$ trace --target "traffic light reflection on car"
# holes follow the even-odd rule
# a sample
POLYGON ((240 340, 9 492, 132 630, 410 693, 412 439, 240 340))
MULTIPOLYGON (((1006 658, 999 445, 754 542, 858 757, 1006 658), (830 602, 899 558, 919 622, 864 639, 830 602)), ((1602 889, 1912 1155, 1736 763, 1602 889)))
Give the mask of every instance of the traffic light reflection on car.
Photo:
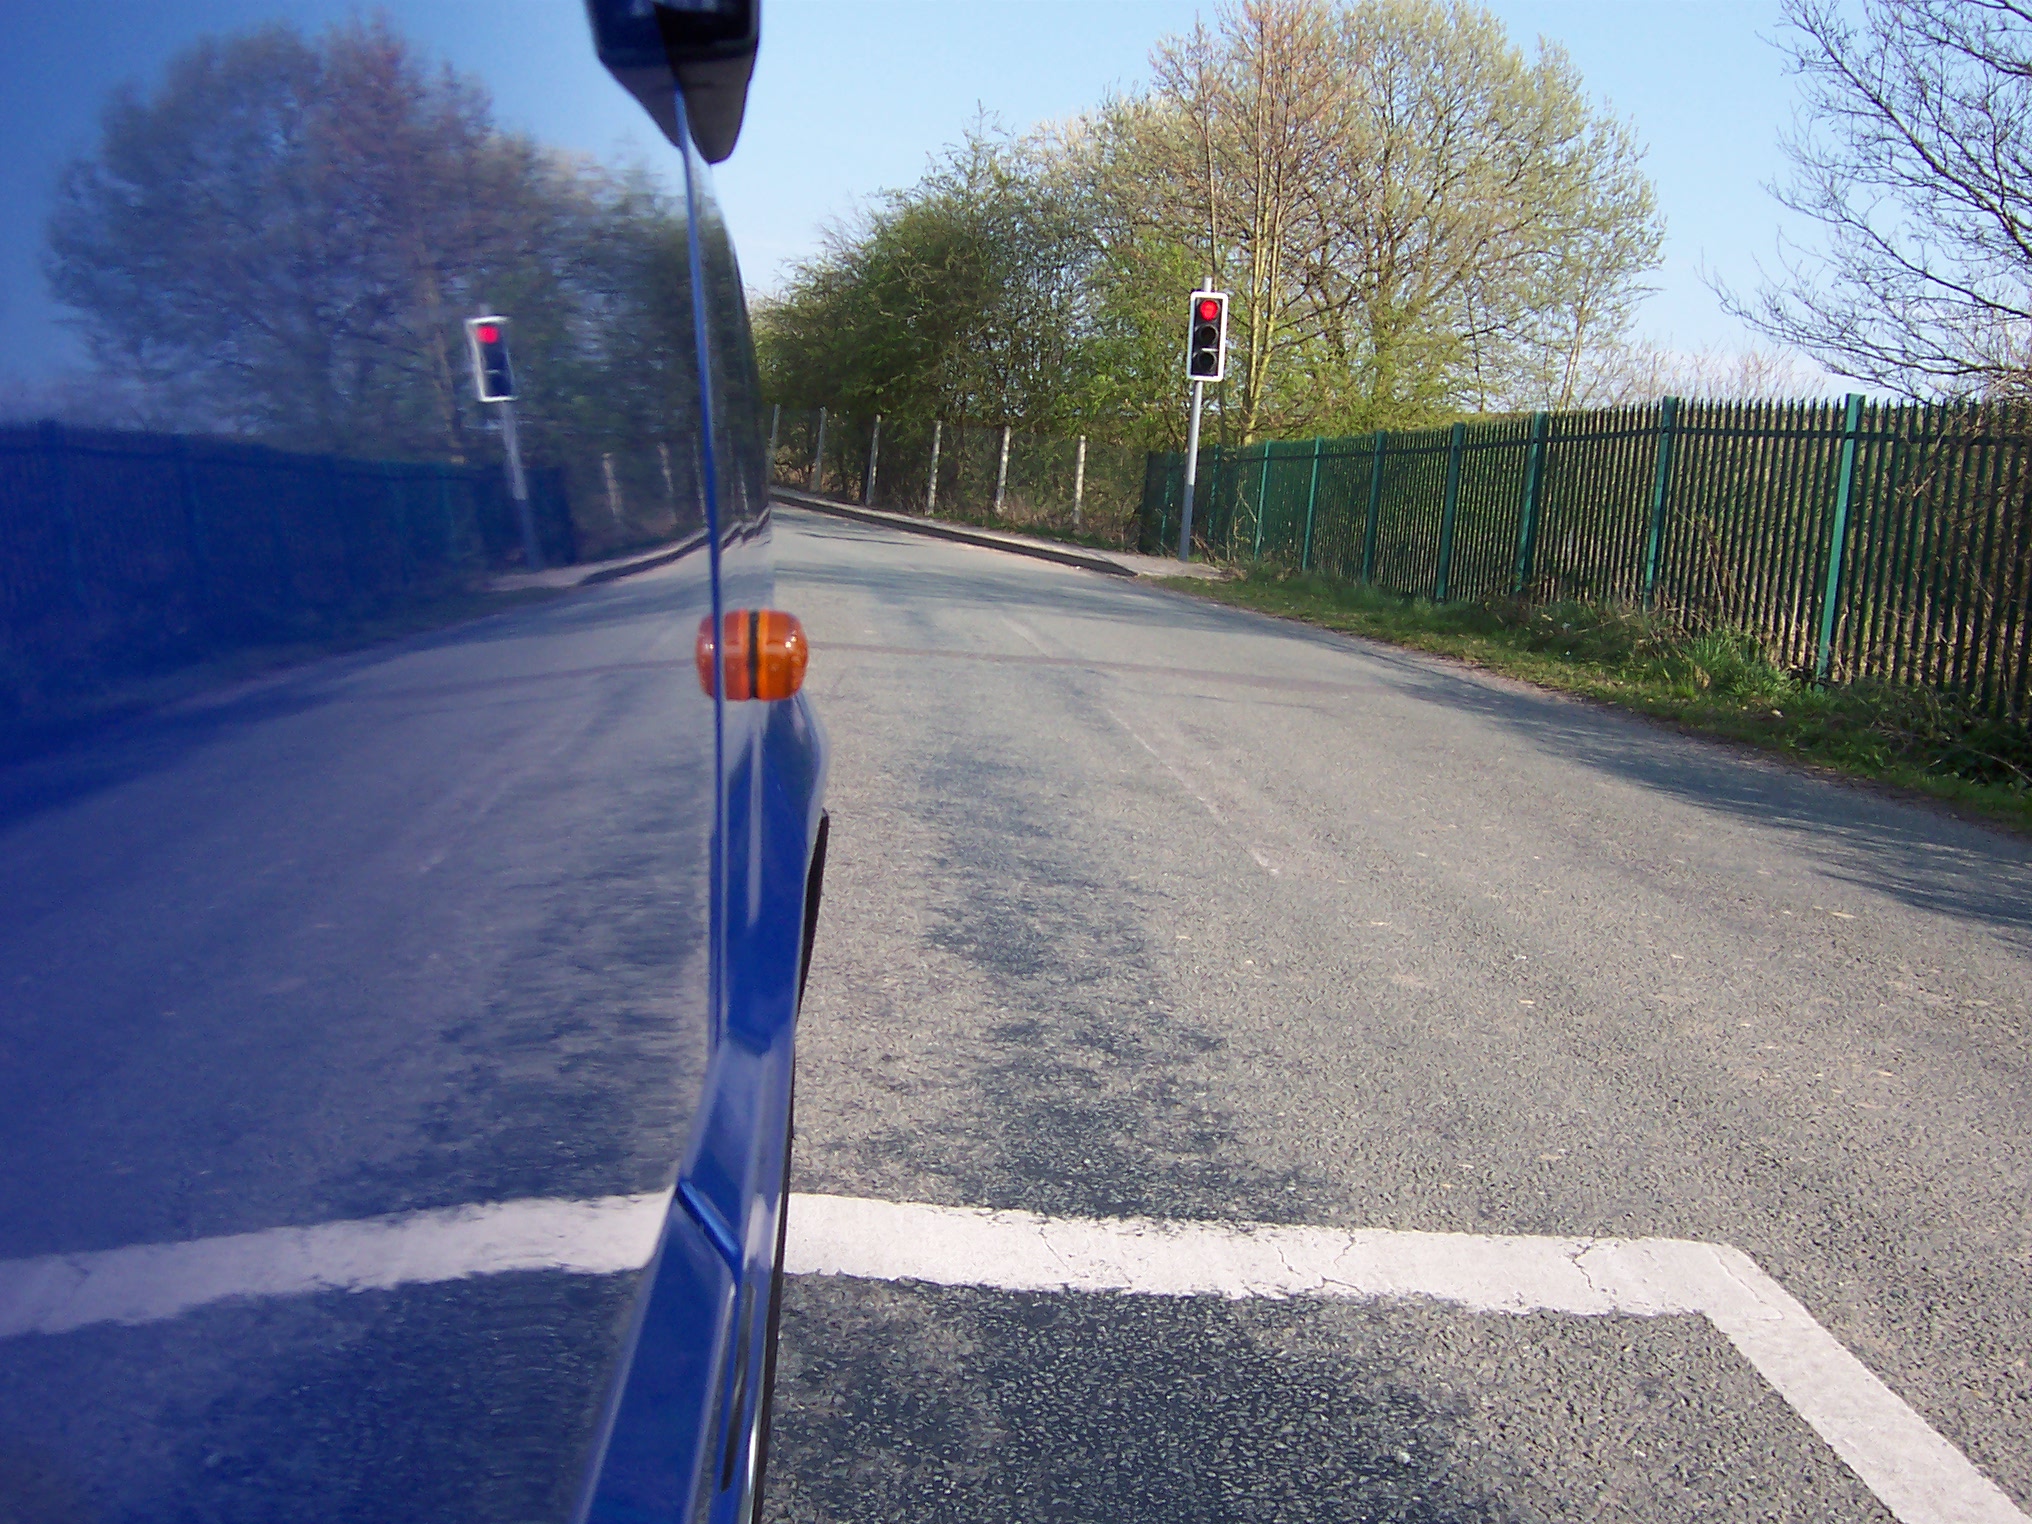
POLYGON ((476 395, 481 402, 490 403, 511 401, 517 396, 506 334, 506 320, 498 316, 484 316, 468 320, 467 327, 472 355, 476 395))

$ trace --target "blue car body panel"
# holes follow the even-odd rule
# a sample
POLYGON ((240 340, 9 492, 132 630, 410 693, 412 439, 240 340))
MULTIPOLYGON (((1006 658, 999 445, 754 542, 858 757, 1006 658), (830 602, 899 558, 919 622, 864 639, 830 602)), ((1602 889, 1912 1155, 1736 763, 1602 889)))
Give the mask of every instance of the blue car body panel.
MULTIPOLYGON (((775 1261, 788 1178, 795 1031, 814 849, 819 837, 825 751, 822 730, 802 694, 787 702, 719 702, 719 805, 715 852, 715 1045, 700 1108, 639 1322, 587 1508, 588 1518, 610 1524, 709 1518, 732 1523, 749 1507, 756 1416, 763 1401, 775 1261)), ((724 609, 768 607, 775 601, 759 386, 737 267, 702 157, 680 129, 686 164, 689 239, 700 371, 711 380, 701 400, 712 448, 703 456, 715 589, 715 628, 724 609)), ((686 110, 680 96, 674 110, 681 130, 686 110)))
POLYGON ((797 1004, 825 772, 824 734, 806 699, 722 704, 701 691, 690 653, 701 618, 775 602, 761 409, 739 273, 699 158, 686 162, 697 347, 672 361, 700 369, 696 480, 713 534, 676 564, 528 611, 345 656, 118 726, 0 775, 0 1282, 0 1514, 46 1524, 125 1520, 733 1520, 747 1498, 787 1166, 797 1004), (467 1267, 380 1281, 298 1273, 330 1238, 455 1228, 476 1213, 652 1201, 670 1200, 648 1267, 467 1267), (74 1287, 110 1273, 138 1276, 138 1303, 93 1311, 74 1287), (260 1270, 217 1292, 198 1282, 247 1263, 260 1270))

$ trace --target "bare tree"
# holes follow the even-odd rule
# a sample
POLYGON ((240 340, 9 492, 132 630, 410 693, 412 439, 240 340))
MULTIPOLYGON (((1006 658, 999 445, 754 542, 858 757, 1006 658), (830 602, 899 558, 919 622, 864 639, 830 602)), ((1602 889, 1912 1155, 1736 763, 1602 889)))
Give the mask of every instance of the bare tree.
POLYGON ((1155 118, 1171 125, 1189 151, 1161 155, 1158 161, 1172 172, 1153 183, 1178 186, 1205 212, 1209 280, 1221 283, 1232 269, 1241 287, 1233 307, 1236 359, 1232 409, 1222 409, 1244 442, 1256 437, 1269 406, 1274 356, 1304 341, 1305 295, 1297 270, 1299 250, 1314 240, 1304 225, 1317 217, 1318 197, 1331 170, 1331 148, 1348 114, 1349 82, 1340 65, 1334 14, 1321 0, 1246 0, 1222 12, 1216 33, 1196 24, 1191 36, 1161 44, 1155 54, 1155 100, 1171 109, 1155 118))
POLYGON ((1836 372, 1913 396, 2019 396, 2032 389, 2032 35, 2032 5, 2025 0, 1861 0, 1860 9, 1831 0, 1787 0, 1785 45, 1804 87, 1804 120, 1785 145, 1795 172, 1774 195, 1821 228, 1818 244, 1781 246, 1782 271, 1754 296, 1721 293, 1731 310, 1774 338, 1796 345, 1836 372))
POLYGON ((1740 350, 1709 348, 1689 351, 1655 343, 1616 341, 1594 348, 1579 356, 1566 398, 1533 405, 1595 408, 1628 406, 1653 402, 1665 395, 1704 399, 1767 400, 1802 397, 1824 390, 1823 379, 1792 351, 1754 346, 1740 350))

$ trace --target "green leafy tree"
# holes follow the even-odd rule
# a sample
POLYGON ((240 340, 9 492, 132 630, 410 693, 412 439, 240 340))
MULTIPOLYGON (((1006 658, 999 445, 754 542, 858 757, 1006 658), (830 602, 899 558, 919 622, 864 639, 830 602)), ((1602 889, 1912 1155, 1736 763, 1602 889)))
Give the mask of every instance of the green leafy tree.
POLYGON ((1337 6, 1318 0, 1248 0, 1220 11, 1216 26, 1160 46, 1152 91, 1103 115, 1103 186, 1120 209, 1109 225, 1143 237, 1171 235, 1199 248, 1210 276, 1233 289, 1236 339, 1226 415, 1244 440, 1270 429, 1363 429, 1509 405, 1569 402, 1591 349, 1623 330, 1663 238, 1656 207, 1629 130, 1592 108, 1568 59, 1549 45, 1528 61, 1492 15, 1471 5, 1384 0, 1337 6))
POLYGON ((909 191, 893 194, 854 225, 834 230, 820 255, 795 269, 784 294, 758 308, 758 336, 770 395, 799 406, 831 405, 851 411, 1047 428, 1063 421, 1068 411, 1064 344, 1075 325, 1088 246, 1073 204, 1024 149, 977 128, 909 191))
POLYGON ((1143 444, 1176 444, 1182 436, 1184 295, 1204 281, 1232 292, 1230 379, 1216 391, 1217 429, 1242 443, 1275 432, 1362 430, 1507 407, 1574 404, 1623 334, 1662 244, 1661 222, 1630 131, 1590 103, 1569 60, 1549 45, 1527 59, 1487 11, 1433 0, 1239 0, 1187 35, 1158 44, 1149 85, 1025 142, 992 141, 978 131, 920 182, 835 234, 765 314, 769 386, 782 401, 1086 431, 1143 444))

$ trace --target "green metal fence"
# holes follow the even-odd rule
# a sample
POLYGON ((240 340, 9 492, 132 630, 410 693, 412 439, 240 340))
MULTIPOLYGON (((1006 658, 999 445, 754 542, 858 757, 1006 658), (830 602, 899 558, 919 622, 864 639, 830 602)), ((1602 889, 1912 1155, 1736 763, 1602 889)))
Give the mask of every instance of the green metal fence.
MULTIPOLYGON (((1513 417, 1422 431, 1208 449, 1200 456, 1194 538, 1211 555, 1325 571, 1407 595, 1444 599, 1579 599, 1671 610, 1694 624, 1735 626, 1754 634, 1774 661, 1827 680, 1871 677, 1948 689, 1992 713, 2032 718, 2032 413, 2000 408, 1895 406, 1852 396, 1841 402, 1663 402, 1642 408, 1513 417)), ((1142 548, 1155 554, 1176 550, 1184 456, 1149 456, 1140 517, 1142 548)))

